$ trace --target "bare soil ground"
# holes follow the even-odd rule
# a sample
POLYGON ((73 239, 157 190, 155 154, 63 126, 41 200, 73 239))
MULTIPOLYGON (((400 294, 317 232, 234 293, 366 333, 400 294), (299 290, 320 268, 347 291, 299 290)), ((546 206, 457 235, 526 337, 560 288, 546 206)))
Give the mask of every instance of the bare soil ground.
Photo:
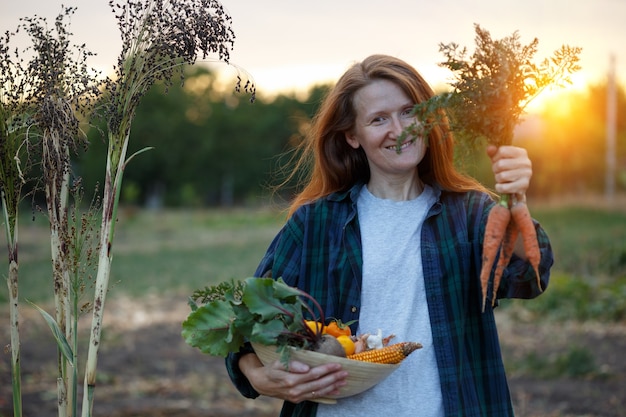
MULTIPOLYGON (((184 295, 166 298, 156 297, 139 300, 113 296, 108 302, 98 367, 98 383, 95 394, 94 415, 112 417, 166 416, 241 417, 253 416, 262 417, 277 416, 280 402, 267 398, 253 400, 243 399, 232 386, 224 368, 223 359, 210 357, 186 345, 180 335, 181 323, 189 312, 184 295)), ((499 314, 501 336, 505 359, 525 358, 530 351, 549 357, 565 351, 572 345, 583 347, 592 352, 599 371, 596 375, 574 378, 542 379, 515 372, 509 374, 514 404, 518 417, 583 417, 626 417, 626 325, 555 323, 532 324, 510 320, 508 312, 499 314)), ((25 417, 56 416, 56 348, 50 332, 39 315, 31 307, 21 307, 22 353, 21 357, 24 412, 25 417)), ((0 417, 12 416, 10 369, 10 352, 5 348, 0 353, 0 417)), ((10 341, 7 314, 0 314, 0 342, 3 347, 10 341)), ((81 327, 88 328, 90 318, 86 317, 81 327)))

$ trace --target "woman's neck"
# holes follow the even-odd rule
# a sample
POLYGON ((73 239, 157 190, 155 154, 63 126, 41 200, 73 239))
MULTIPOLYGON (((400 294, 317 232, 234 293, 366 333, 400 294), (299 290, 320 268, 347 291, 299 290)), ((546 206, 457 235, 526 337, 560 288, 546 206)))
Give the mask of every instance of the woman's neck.
POLYGON ((417 174, 408 178, 371 178, 367 185, 369 191, 375 196, 382 199, 386 199, 394 201, 403 201, 412 200, 418 197, 424 191, 424 185, 417 174))

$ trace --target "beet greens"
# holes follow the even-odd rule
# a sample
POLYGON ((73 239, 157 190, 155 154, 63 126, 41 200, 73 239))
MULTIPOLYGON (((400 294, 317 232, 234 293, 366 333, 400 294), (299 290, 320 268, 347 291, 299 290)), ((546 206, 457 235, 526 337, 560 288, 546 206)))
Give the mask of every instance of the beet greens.
POLYGON ((289 347, 309 348, 313 347, 321 335, 314 332, 305 324, 305 320, 310 319, 324 321, 323 311, 317 302, 307 293, 288 285, 281 279, 251 277, 241 281, 224 282, 204 289, 195 291, 190 298, 190 304, 192 311, 183 323, 182 335, 188 345, 198 348, 204 353, 216 356, 225 356, 231 352, 237 352, 246 341, 267 345, 277 345, 285 359, 289 347))

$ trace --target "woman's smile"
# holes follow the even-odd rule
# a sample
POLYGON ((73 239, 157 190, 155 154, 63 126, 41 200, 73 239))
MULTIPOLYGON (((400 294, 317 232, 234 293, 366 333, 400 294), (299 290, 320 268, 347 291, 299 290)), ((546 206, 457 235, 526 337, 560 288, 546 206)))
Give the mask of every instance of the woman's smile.
POLYGON ((414 145, 416 140, 415 139, 411 139, 409 140, 405 142, 404 142, 399 148, 397 143, 393 145, 386 147, 386 149, 391 150, 395 152, 400 153, 404 150, 406 150, 409 146, 414 145))

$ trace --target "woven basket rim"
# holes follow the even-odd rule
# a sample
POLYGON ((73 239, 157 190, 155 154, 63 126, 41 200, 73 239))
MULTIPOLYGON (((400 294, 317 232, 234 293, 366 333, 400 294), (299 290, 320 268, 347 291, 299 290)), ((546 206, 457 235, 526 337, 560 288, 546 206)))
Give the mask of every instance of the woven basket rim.
MULTIPOLYGON (((326 361, 323 363, 339 363, 343 365, 354 366, 363 366, 367 368, 374 369, 378 368, 382 370, 385 369, 396 369, 401 364, 387 364, 377 363, 345 358, 345 357, 336 356, 308 350, 291 347, 293 358, 309 358, 321 361, 326 361)), ((258 346, 262 349, 272 349, 276 353, 277 345, 264 345, 257 343, 251 343, 256 352, 258 346)))
MULTIPOLYGON (((292 348, 290 360, 294 360, 299 361, 311 366, 316 366, 328 363, 337 363, 341 364, 344 370, 348 371, 347 385, 342 387, 339 395, 313 399, 312 401, 323 403, 335 403, 336 399, 356 395, 369 389, 383 380, 397 369, 402 364, 384 364, 367 362, 340 357, 296 348, 292 348)), ((275 345, 263 345, 252 342, 252 345, 263 364, 268 364, 280 358, 275 345)))

